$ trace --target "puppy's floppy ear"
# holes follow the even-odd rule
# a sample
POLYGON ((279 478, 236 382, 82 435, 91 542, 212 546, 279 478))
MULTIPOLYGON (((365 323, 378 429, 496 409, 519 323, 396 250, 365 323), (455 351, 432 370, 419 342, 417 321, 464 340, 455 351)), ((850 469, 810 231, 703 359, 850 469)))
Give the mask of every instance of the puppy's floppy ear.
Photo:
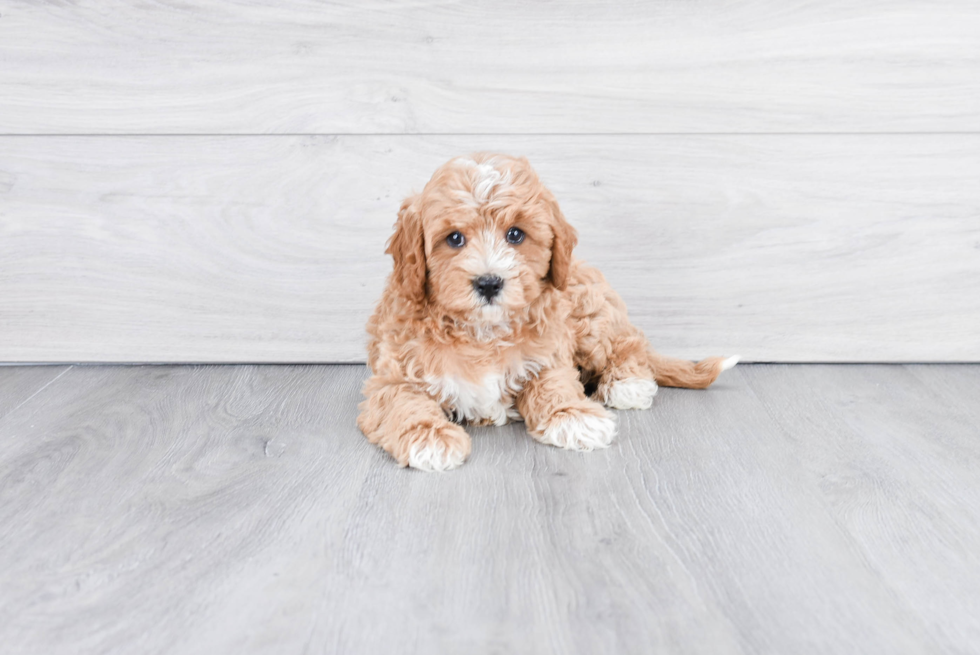
POLYGON ((388 241, 386 252, 393 257, 394 265, 391 283, 398 286, 404 296, 417 303, 421 303, 425 299, 426 267, 423 233, 421 217, 416 206, 417 196, 413 196, 406 199, 401 206, 393 235, 388 241))
POLYGON ((559 290, 565 290, 567 286, 569 269, 572 259, 572 252, 577 242, 577 232, 565 219, 556 201, 552 197, 549 201, 552 217, 552 228, 554 236, 552 248, 550 271, 550 278, 554 286, 559 290))

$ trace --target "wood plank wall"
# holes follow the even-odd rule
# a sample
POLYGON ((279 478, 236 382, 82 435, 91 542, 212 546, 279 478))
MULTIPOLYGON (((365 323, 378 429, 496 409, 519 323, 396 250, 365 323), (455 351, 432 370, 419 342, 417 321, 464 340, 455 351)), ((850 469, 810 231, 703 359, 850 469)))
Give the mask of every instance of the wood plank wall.
POLYGON ((980 4, 972 0, 864 2, 563 2, 201 2, 13 2, 0 6, 0 361, 364 361, 364 324, 391 265, 382 250, 401 198, 422 186, 435 166, 457 154, 486 149, 528 155, 581 233, 580 256, 600 266, 629 303, 633 317, 662 351, 689 357, 737 352, 753 361, 980 361, 980 4))

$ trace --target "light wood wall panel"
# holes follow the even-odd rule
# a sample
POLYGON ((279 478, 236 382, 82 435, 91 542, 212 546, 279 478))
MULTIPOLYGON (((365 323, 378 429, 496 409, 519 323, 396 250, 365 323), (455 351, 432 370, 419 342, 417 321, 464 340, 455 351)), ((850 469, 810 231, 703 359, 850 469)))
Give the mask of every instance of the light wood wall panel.
POLYGON ((434 168, 447 158, 473 150, 488 149, 528 155, 581 233, 579 256, 601 267, 628 302, 635 320, 662 351, 686 357, 737 353, 756 361, 980 361, 980 135, 820 135, 634 136, 479 136, 7 137, 0 139, 0 361, 363 361, 365 323, 391 265, 382 252, 402 196, 423 185, 434 168))
POLYGON ((82 2, 5 2, 0 9, 0 134, 151 133, 510 133, 928 132, 980 130, 980 4, 974 0, 830 0, 650 2, 407 2, 218 1, 82 2))

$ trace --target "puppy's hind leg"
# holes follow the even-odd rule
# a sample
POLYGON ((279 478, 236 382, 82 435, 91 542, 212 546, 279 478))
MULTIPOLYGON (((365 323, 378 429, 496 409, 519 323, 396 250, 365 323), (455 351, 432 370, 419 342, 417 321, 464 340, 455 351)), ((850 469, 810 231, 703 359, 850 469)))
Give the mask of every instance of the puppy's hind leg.
POLYGON ((721 372, 735 365, 737 357, 725 359, 718 357, 709 358, 697 363, 664 357, 652 350, 644 334, 630 322, 625 304, 597 270, 580 267, 580 274, 587 277, 572 296, 573 305, 570 321, 575 341, 575 364, 596 384, 595 398, 608 407, 619 409, 645 409, 651 406, 659 385, 675 387, 704 388, 710 385, 721 372))
POLYGON ((606 406, 615 409, 647 409, 651 407, 658 388, 654 373, 647 360, 647 344, 642 335, 632 335, 612 341, 608 354, 596 368, 599 374, 595 397, 606 406))
POLYGON ((711 357, 697 362, 665 357, 651 349, 642 333, 637 330, 633 334, 625 335, 611 340, 608 354, 598 368, 598 382, 595 397, 606 406, 617 409, 647 409, 651 406, 659 386, 703 389, 712 384, 722 372, 731 368, 737 363, 739 357, 711 357))

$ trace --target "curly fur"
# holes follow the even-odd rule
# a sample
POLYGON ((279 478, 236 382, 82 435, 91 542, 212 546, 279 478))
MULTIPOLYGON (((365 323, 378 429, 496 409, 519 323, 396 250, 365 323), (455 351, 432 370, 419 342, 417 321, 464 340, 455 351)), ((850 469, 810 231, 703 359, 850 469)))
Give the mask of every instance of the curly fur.
POLYGON ((642 332, 629 322, 625 305, 598 270, 572 258, 577 236, 551 193, 540 181, 526 159, 483 153, 452 160, 438 169, 421 193, 404 200, 386 251, 394 260, 393 272, 368 326, 370 378, 365 385, 358 425, 370 441, 384 448, 400 465, 441 472, 461 465, 470 453, 470 438, 458 423, 500 425, 510 420, 525 420, 529 433, 540 442, 575 450, 608 447, 617 432, 614 416, 603 407, 648 409, 658 385, 704 389, 737 360, 712 357, 697 363, 663 357, 652 350, 642 332), (488 302, 474 290, 473 280, 492 273, 504 281, 500 294, 488 302), (526 234, 521 244, 508 243, 506 233, 515 226, 526 234), (451 247, 445 238, 458 231, 467 239, 462 248, 451 247), (594 398, 586 397, 583 384, 595 385, 594 398))

